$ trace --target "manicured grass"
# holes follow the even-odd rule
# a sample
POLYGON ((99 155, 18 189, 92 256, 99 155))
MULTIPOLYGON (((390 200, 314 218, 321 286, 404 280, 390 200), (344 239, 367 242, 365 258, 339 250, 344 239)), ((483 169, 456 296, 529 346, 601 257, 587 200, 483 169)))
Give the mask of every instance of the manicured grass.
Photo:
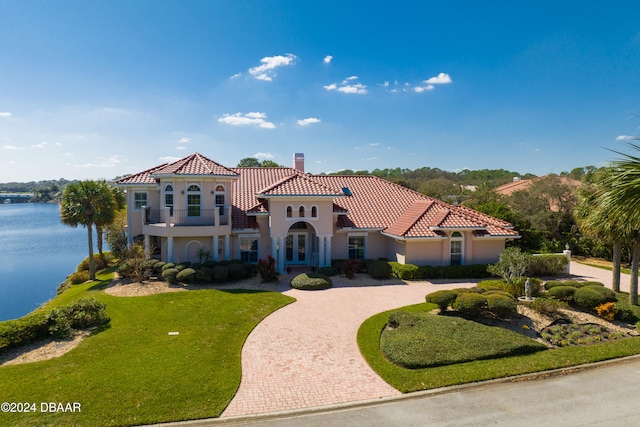
POLYGON ((48 308, 85 296, 92 296, 106 304, 111 321, 105 329, 87 338, 75 349, 59 358, 40 362, 0 367, 0 402, 36 402, 39 409, 40 402, 80 402, 82 413, 0 414, 1 424, 14 426, 77 425, 92 425, 99 426, 144 424, 219 416, 237 391, 241 376, 241 348, 250 331, 268 314, 292 302, 293 298, 270 292, 200 290, 139 297, 113 297, 102 292, 105 282, 75 286, 48 304, 48 308), (167 335, 177 331, 180 335, 167 335))
POLYGON ((530 338, 502 328, 488 326, 456 316, 436 315, 425 313, 412 313, 396 311, 391 314, 388 322, 395 327, 384 329, 380 340, 382 353, 390 360, 403 367, 413 369, 445 365, 533 352, 543 350, 547 347, 530 338))
POLYGON ((362 354, 372 368, 387 382, 401 392, 410 392, 511 376, 572 366, 632 355, 640 353, 640 337, 621 339, 606 343, 583 346, 574 346, 537 352, 532 354, 513 356, 495 359, 481 360, 444 366, 420 369, 406 369, 389 362, 380 351, 380 335, 387 322, 389 314, 393 311, 424 312, 437 308, 434 304, 424 303, 380 313, 366 320, 359 329, 357 339, 362 354))

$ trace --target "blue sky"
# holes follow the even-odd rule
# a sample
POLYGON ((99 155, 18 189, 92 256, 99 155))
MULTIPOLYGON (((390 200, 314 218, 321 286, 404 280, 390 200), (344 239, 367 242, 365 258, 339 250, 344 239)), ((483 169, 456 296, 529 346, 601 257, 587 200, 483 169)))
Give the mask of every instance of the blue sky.
POLYGON ((289 167, 294 152, 304 152, 308 173, 355 169, 438 167, 445 170, 499 168, 538 174, 556 173, 587 165, 600 166, 618 156, 606 149, 626 151, 625 140, 640 134, 640 4, 636 1, 491 2, 463 1, 436 2, 284 1, 0 1, 0 182, 57 179, 111 178, 199 152, 229 167, 246 157, 267 158, 289 167))

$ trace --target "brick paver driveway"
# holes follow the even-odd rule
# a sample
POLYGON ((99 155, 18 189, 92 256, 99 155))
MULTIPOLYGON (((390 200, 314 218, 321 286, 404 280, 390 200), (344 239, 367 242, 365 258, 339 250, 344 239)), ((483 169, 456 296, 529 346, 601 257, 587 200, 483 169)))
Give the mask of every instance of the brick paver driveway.
MULTIPOLYGON (((275 312, 258 325, 249 336, 242 350, 242 380, 237 394, 221 416, 228 417, 298 409, 371 399, 401 394, 376 375, 360 355, 356 340, 357 330, 364 320, 380 312, 407 305, 423 302, 425 295, 436 290, 473 286, 475 283, 449 283, 433 284, 428 282, 360 287, 349 286, 348 279, 334 280, 334 288, 322 291, 301 291, 290 289, 286 278, 278 289, 298 300, 275 312)), ((581 279, 602 281, 606 286, 611 287, 611 272, 572 263, 572 273, 581 279)), ((628 275, 623 275, 622 288, 628 290, 628 275)))
POLYGON ((359 326, 369 317, 383 311, 411 304, 423 302, 425 295, 435 290, 474 285, 469 283, 453 283, 438 285, 427 283, 384 285, 361 287, 349 286, 348 280, 342 279, 341 283, 334 279, 334 288, 321 291, 301 291, 282 286, 285 294, 294 297, 297 301, 275 312, 258 325, 249 336, 242 350, 242 380, 238 392, 222 416, 227 417, 296 409, 378 398, 401 394, 376 375, 363 359, 357 346, 356 337, 359 326))

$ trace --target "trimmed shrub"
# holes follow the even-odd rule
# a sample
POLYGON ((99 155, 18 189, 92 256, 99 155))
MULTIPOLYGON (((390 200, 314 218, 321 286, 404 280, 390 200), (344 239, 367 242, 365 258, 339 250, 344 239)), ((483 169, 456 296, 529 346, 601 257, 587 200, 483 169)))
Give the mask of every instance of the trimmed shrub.
POLYGON ((552 289, 553 287, 562 286, 567 286, 566 283, 567 282, 559 281, 546 281, 544 285, 545 289, 548 290, 552 289))
POLYGON ((163 268, 166 263, 162 261, 157 261, 153 266, 153 273, 156 274, 161 274, 163 268))
POLYGON ((68 276, 67 280, 72 284, 75 285, 83 283, 89 280, 90 278, 89 271, 85 270, 81 270, 83 271, 77 271, 68 276))
POLYGON ((613 302, 617 301, 616 293, 612 291, 613 290, 607 288, 600 284, 592 284, 582 287, 585 288, 592 289, 604 296, 606 298, 606 302, 613 302))
POLYGON ((594 310, 598 306, 607 302, 607 297, 601 293, 591 287, 583 287, 575 290, 573 297, 575 303, 582 308, 589 310, 594 310))
POLYGON ((327 266, 323 267, 320 267, 317 272, 320 274, 324 275, 329 277, 337 275, 339 272, 337 269, 332 266, 327 266))
POLYGON ((411 264, 401 264, 397 262, 390 262, 389 264, 392 268, 392 274, 396 277, 402 280, 418 280, 422 278, 420 275, 420 269, 418 266, 411 264))
POLYGON ((558 300, 565 301, 571 301, 577 289, 571 286, 566 286, 554 286, 548 291, 548 295, 558 300))
POLYGON ((199 282, 204 283, 208 283, 212 281, 213 279, 213 272, 211 268, 203 267, 197 271, 196 274, 196 281, 199 282))
POLYGON ((83 329, 104 323, 110 320, 106 312, 106 305, 103 303, 93 298, 83 298, 78 300, 66 307, 67 315, 70 319, 72 328, 77 329, 83 329))
MULTIPOLYGON (((103 253, 103 256, 100 256, 100 254, 94 254, 94 266, 96 271, 102 270, 109 267, 109 264, 111 260, 111 256, 107 253, 103 253)), ((86 257, 77 267, 76 271, 89 271, 89 257, 86 257)))
POLYGON ((183 270, 191 267, 192 263, 188 261, 184 261, 186 262, 179 263, 176 267, 182 267, 181 271, 182 270, 183 270))
POLYGON ((390 278, 392 273, 392 269, 388 262, 382 261, 374 261, 368 264, 368 273, 372 278, 377 279, 386 279, 390 278))
POLYGON ((163 280, 164 280, 171 284, 176 284, 177 282, 177 276, 180 271, 178 269, 174 268, 166 268, 168 269, 163 269, 162 276, 163 280))
POLYGON ((291 281, 292 288, 303 290, 318 290, 327 289, 332 286, 332 281, 329 277, 316 273, 304 273, 294 277, 291 281))
POLYGON ((604 284, 600 282, 592 281, 587 281, 577 282, 577 281, 572 285, 577 288, 590 286, 588 287, 604 287, 604 284))
POLYGON ((431 303, 438 305, 441 313, 446 312, 448 307, 452 305, 455 301, 459 293, 455 290, 439 290, 429 294, 425 296, 426 302, 431 303))
POLYGON ((203 264, 199 263, 193 263, 190 267, 196 271, 200 270, 203 266, 203 264))
POLYGON ((487 290, 483 292, 483 296, 496 295, 502 296, 513 300, 515 303, 516 299, 516 298, 508 292, 500 290, 487 290))
POLYGON ((561 255, 552 254, 550 255, 538 255, 530 257, 527 273, 532 276, 554 276, 564 271, 568 261, 565 255, 561 255))
POLYGON ((487 299, 481 294, 473 292, 469 292, 465 293, 459 293, 453 305, 454 309, 464 314, 475 317, 479 315, 483 309, 487 306, 487 299))
POLYGON ((622 321, 629 322, 634 322, 638 320, 638 318, 630 307, 617 303, 616 304, 616 314, 615 318, 622 321))
POLYGON ((227 267, 221 265, 217 265, 212 269, 213 273, 213 278, 214 282, 221 283, 227 281, 229 277, 229 271, 227 267))
POLYGON ((229 274, 229 280, 234 281, 241 280, 245 278, 245 269, 243 264, 234 263, 230 263, 227 267, 229 274))
POLYGON ((161 267, 162 271, 164 271, 170 268, 175 268, 175 264, 170 262, 168 262, 161 267))
POLYGON ((194 269, 190 268, 184 268, 183 270, 179 271, 179 272, 176 276, 176 280, 181 283, 192 283, 195 281, 196 277, 196 272, 194 269))
POLYGON ((476 286, 479 288, 487 290, 485 291, 494 290, 503 290, 504 292, 504 286, 505 282, 500 279, 494 279, 492 280, 486 280, 479 282, 476 286))
MULTIPOLYGON (((508 283, 501 279, 487 280, 478 283, 478 287, 486 290, 495 289, 501 290, 508 293, 514 297, 524 296, 524 291, 526 278, 522 277, 521 278, 515 279, 508 283)), ((532 296, 536 296, 539 295, 541 287, 541 280, 537 278, 529 278, 531 286, 532 296)))
POLYGON ((503 319, 510 317, 517 312, 517 304, 513 296, 504 292, 496 291, 492 291, 482 295, 486 298, 488 311, 495 315, 497 317, 503 319))
POLYGON ((540 313, 554 318, 559 316, 560 314, 558 310, 568 308, 568 304, 565 302, 557 299, 547 298, 537 298, 530 303, 529 306, 532 309, 540 313))
POLYGON ((208 260, 203 263, 203 266, 208 268, 212 268, 218 265, 218 261, 212 260, 208 260))

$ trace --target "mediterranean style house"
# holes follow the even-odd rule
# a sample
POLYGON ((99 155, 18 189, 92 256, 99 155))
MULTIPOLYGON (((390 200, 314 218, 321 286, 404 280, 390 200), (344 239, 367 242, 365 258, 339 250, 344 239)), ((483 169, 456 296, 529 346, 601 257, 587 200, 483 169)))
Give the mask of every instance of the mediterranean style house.
POLYGON ((128 242, 143 241, 146 249, 167 262, 199 261, 206 257, 215 260, 239 259, 253 263, 270 255, 276 259, 278 271, 283 272, 290 266, 329 266, 332 259, 383 259, 420 265, 459 265, 492 263, 497 261, 506 241, 520 237, 511 224, 459 205, 451 205, 374 176, 341 176, 304 174, 304 155, 296 152, 293 167, 259 168, 232 168, 226 167, 196 152, 182 159, 131 175, 116 181, 126 192, 128 211, 128 242))

